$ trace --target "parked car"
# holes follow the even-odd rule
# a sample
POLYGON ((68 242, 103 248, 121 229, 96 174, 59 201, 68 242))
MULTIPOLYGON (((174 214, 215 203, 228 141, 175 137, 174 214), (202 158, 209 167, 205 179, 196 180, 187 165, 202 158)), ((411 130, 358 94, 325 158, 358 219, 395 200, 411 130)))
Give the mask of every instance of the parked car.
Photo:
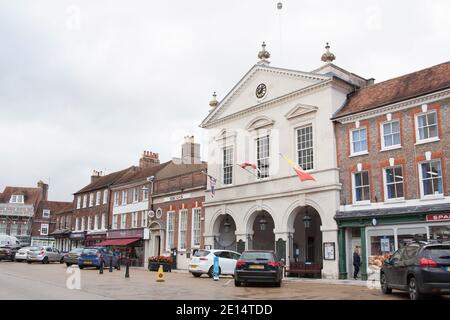
POLYGON ((120 270, 120 255, 118 252, 114 252, 109 249, 102 247, 92 247, 90 248, 85 248, 81 253, 78 259, 78 265, 80 269, 87 267, 96 267, 98 270, 103 263, 103 267, 109 267, 111 264, 111 257, 112 259, 112 266, 118 270, 120 270))
POLYGON ((20 248, 20 246, 16 245, 2 245, 0 248, 0 260, 5 260, 14 261, 16 253, 20 248))
POLYGON ((39 247, 33 247, 28 251, 27 258, 27 263, 38 262, 40 262, 44 264, 47 264, 51 262, 58 262, 63 263, 63 257, 61 253, 60 253, 58 249, 48 246, 41 246, 39 247))
POLYGON ((26 261, 27 259, 28 253, 31 248, 32 247, 23 247, 18 250, 15 256, 15 261, 18 262, 26 261))
POLYGON ((199 277, 203 274, 208 274, 212 279, 213 275, 214 256, 219 256, 219 274, 224 275, 234 275, 236 263, 240 256, 240 254, 236 252, 228 250, 218 250, 197 250, 191 259, 189 266, 189 272, 195 277, 199 277))
POLYGON ((411 300, 423 299, 426 294, 450 294, 450 242, 415 242, 409 244, 395 252, 389 259, 385 261, 380 273, 380 279, 381 289, 384 294, 390 294, 393 289, 408 291, 411 300))
POLYGON ((5 235, 0 235, 0 245, 1 247, 6 246, 12 245, 15 246, 20 246, 20 242, 15 236, 5 235))
POLYGON ((64 255, 63 259, 66 264, 68 267, 74 264, 77 265, 78 265, 78 260, 80 256, 84 249, 85 248, 75 248, 71 250, 71 251, 64 255))
POLYGON ((235 286, 241 286, 241 284, 250 282, 257 283, 263 282, 264 283, 273 283, 275 286, 280 287, 282 282, 284 265, 273 251, 259 250, 249 250, 243 252, 238 262, 237 260, 234 278, 235 286))

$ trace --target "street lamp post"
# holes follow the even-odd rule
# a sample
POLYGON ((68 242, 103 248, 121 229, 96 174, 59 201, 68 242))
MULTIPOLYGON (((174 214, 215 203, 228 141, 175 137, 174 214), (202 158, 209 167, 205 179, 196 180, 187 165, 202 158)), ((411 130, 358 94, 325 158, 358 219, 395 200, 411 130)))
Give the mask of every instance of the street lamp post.
POLYGON ((307 229, 309 229, 311 225, 312 218, 308 215, 308 210, 306 207, 305 217, 304 215, 303 219, 305 230, 305 245, 304 256, 305 264, 307 261, 307 249, 308 245, 307 240, 307 229))

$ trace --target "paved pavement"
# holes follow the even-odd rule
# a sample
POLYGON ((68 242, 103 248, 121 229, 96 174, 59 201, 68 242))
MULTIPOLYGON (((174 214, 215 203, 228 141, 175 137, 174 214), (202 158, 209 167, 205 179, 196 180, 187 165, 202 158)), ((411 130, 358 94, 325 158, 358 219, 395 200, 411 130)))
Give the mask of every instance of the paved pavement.
MULTIPOLYGON (((218 281, 214 281, 206 276, 195 278, 185 272, 177 272, 165 273, 165 282, 161 283, 156 282, 156 272, 152 272, 139 268, 130 268, 130 278, 124 278, 125 270, 109 272, 107 268, 102 276, 96 269, 88 269, 80 270, 75 267, 76 271, 80 273, 80 289, 68 289, 66 285, 67 279, 74 275, 66 273, 66 266, 62 264, 51 264, 47 265, 6 262, 0 262, 0 299, 89 299, 170 299, 195 300, 248 299, 330 299, 363 300, 407 299, 407 294, 399 292, 384 296, 378 289, 369 289, 359 281, 352 281, 342 284, 333 280, 291 279, 284 281, 281 288, 262 286, 256 286, 234 287, 233 277, 223 277, 218 281)), ((71 285, 77 284, 71 281, 71 285)))

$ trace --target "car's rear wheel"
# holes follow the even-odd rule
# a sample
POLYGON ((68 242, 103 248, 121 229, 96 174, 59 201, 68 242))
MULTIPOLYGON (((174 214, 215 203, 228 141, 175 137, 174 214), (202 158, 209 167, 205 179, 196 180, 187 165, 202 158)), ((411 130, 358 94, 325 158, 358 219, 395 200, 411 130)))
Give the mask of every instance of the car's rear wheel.
POLYGON ((199 277, 202 275, 199 273, 192 273, 193 276, 198 278, 199 277))
POLYGON ((27 261, 28 264, 31 264, 31 261, 27 261))
POLYGON ((409 295, 411 300, 420 300, 424 298, 423 294, 421 293, 420 292, 415 277, 411 277, 408 282, 408 289, 409 295))
POLYGON ((282 283, 281 279, 280 281, 275 282, 274 286, 277 287, 281 287, 281 281, 282 283))
POLYGON ((62 257, 60 260, 60 264, 63 264, 64 263, 64 259, 62 257))
POLYGON ((380 278, 381 289, 383 294, 390 294, 392 293, 392 289, 388 286, 386 277, 385 273, 381 273, 380 278))
POLYGON ((66 266, 69 267, 73 264, 70 263, 66 263, 66 266))
POLYGON ((240 281, 234 280, 234 283, 236 287, 240 287, 242 284, 240 281))
POLYGON ((79 265, 79 269, 83 269, 85 267, 83 265, 79 265))
POLYGON ((48 257, 44 257, 42 261, 43 264, 48 264, 49 262, 49 261, 48 257))

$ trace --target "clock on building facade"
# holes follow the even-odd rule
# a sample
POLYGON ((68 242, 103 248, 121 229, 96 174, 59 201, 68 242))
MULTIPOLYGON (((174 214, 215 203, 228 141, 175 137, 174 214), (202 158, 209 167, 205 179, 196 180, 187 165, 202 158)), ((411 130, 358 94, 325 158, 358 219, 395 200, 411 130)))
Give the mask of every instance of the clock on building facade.
POLYGON ((256 96, 258 99, 262 99, 266 94, 267 92, 267 88, 265 84, 263 83, 262 83, 258 85, 256 89, 256 96))

